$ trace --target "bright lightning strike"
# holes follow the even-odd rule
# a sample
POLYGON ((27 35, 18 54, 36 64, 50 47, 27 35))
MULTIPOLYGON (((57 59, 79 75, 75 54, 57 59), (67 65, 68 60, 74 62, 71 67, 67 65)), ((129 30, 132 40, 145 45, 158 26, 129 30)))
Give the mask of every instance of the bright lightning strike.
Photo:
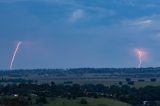
POLYGON ((19 42, 18 43, 14 52, 12 58, 10 65, 10 69, 12 69, 12 68, 15 58, 20 46, 21 46, 22 42, 21 41, 19 42))
POLYGON ((135 53, 139 61, 138 68, 141 68, 142 64, 142 63, 146 58, 147 54, 144 50, 136 48, 135 51, 135 53))

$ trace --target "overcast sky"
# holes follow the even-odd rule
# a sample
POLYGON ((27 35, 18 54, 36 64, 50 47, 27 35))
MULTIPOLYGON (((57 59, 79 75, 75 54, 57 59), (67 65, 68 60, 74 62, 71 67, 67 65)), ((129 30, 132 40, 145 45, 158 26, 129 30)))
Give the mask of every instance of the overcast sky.
POLYGON ((143 67, 155 67, 160 66, 160 0, 0 0, 0 65, 0 69, 8 69, 15 48, 18 41, 22 41, 22 44, 18 52, 13 65, 13 69, 29 68, 27 69, 40 68, 67 68, 90 67, 137 67, 138 63, 138 60, 134 53, 134 48, 141 48, 147 52, 148 57, 142 64, 143 67))

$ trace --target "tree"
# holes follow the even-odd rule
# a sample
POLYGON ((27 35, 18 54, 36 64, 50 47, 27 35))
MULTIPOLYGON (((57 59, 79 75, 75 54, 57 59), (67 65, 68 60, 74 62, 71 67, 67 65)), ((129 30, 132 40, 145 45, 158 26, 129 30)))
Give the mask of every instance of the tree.
POLYGON ((55 85, 56 87, 55 82, 51 81, 51 87, 55 87, 55 85))
POLYGON ((156 82, 157 79, 155 78, 151 78, 150 81, 152 82, 156 82))
POLYGON ((128 85, 134 85, 134 81, 130 81, 129 80, 128 85))
POLYGON ((23 97, 18 97, 20 98, 16 98, 9 100, 8 105, 9 106, 29 106, 29 102, 23 97))
POLYGON ((121 81, 119 81, 119 85, 123 85, 123 82, 121 81))
POLYGON ((46 97, 42 96, 38 97, 36 100, 36 104, 41 104, 39 103, 47 104, 48 103, 46 97))
POLYGON ((128 82, 131 81, 131 78, 126 78, 127 83, 128 82))
POLYGON ((81 99, 80 102, 80 104, 88 104, 87 100, 85 99, 81 99))
POLYGON ((145 82, 145 80, 141 79, 137 80, 140 82, 145 82))

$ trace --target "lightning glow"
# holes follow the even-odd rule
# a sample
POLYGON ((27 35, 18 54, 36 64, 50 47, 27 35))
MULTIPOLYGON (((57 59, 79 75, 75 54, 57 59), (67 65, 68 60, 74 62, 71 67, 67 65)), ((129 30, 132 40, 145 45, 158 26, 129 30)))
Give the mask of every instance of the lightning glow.
POLYGON ((15 59, 15 58, 20 46, 21 46, 22 42, 20 42, 22 41, 18 42, 15 50, 13 54, 12 59, 10 63, 10 68, 11 70, 15 59))
POLYGON ((146 58, 147 56, 147 52, 142 49, 140 49, 136 48, 135 51, 135 53, 139 61, 138 68, 141 68, 143 62, 146 58))

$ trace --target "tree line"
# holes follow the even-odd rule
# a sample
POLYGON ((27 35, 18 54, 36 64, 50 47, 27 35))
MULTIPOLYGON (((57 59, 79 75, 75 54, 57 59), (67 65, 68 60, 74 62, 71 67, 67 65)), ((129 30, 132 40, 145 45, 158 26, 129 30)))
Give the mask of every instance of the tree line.
POLYGON ((155 106, 156 101, 160 100, 160 86, 154 86, 156 87, 150 86, 149 86, 141 88, 137 88, 131 87, 127 85, 119 85, 121 86, 114 85, 107 87, 109 86, 105 86, 102 84, 92 85, 94 84, 86 84, 82 85, 76 84, 56 84, 53 82, 49 83, 51 84, 37 84, 25 83, 9 85, 1 85, 0 88, 0 94, 2 97, 7 95, 10 96, 14 96, 15 94, 19 96, 30 97, 32 94, 40 98, 38 99, 43 99, 38 102, 44 101, 44 103, 47 102, 45 98, 52 97, 52 98, 63 97, 61 98, 75 99, 78 97, 83 97, 100 98, 102 97, 115 99, 118 100, 131 104, 134 106, 141 106, 145 100, 148 104, 145 106, 155 106))

